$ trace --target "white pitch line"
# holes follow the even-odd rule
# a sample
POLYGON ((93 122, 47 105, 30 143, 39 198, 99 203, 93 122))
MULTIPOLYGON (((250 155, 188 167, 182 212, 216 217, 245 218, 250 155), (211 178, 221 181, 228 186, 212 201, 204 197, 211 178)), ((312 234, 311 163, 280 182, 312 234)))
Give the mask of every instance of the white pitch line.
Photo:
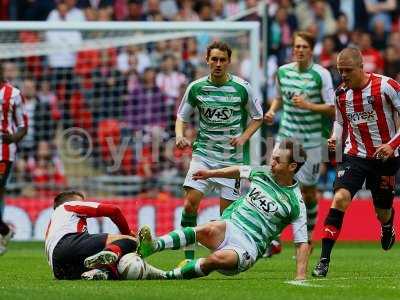
MULTIPOLYGON (((295 280, 285 281, 284 283, 290 284, 291 285, 309 287, 324 287, 326 286, 320 284, 316 284, 314 283, 321 282, 319 283, 335 281, 364 280, 386 279, 394 279, 397 277, 393 276, 367 276, 365 277, 349 277, 327 278, 319 278, 311 279, 299 280, 295 280)), ((397 289, 400 287, 396 287, 395 288, 394 286, 389 288, 393 289, 397 289)), ((347 288, 351 286, 349 286, 342 286, 340 287, 347 288)))
POLYGON ((314 284, 307 282, 307 280, 291 280, 289 281, 285 281, 285 283, 296 286, 311 287, 324 287, 321 285, 314 284))

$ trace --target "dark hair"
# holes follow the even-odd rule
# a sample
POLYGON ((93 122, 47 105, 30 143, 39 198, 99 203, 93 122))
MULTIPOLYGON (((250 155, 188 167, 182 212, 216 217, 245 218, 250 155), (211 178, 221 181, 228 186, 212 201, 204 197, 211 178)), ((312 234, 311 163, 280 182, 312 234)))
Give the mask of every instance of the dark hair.
POLYGON ((279 146, 280 149, 286 150, 290 150, 289 162, 292 163, 296 163, 297 165, 295 172, 295 173, 302 167, 305 162, 307 158, 306 152, 305 151, 303 147, 300 143, 293 139, 288 138, 283 140, 282 140, 279 146))
POLYGON ((73 190, 69 190, 71 191, 65 191, 58 194, 54 199, 54 205, 53 207, 55 208, 64 203, 64 202, 71 201, 73 196, 78 196, 82 198, 82 200, 86 198, 85 197, 81 192, 73 190))
POLYGON ((231 58, 232 50, 230 47, 227 43, 215 41, 207 47, 207 60, 209 59, 210 53, 212 49, 217 49, 224 52, 227 52, 229 61, 231 58))
POLYGON ((316 41, 314 35, 308 32, 304 31, 297 31, 299 32, 295 32, 293 36, 293 44, 294 46, 295 38, 298 37, 299 37, 306 41, 309 45, 311 49, 315 49, 314 48, 316 41))

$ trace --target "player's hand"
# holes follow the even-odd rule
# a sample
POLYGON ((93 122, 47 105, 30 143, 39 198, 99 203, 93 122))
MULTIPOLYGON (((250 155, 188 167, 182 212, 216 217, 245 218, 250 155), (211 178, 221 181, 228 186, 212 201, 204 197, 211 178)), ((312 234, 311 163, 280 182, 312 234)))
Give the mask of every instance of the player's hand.
POLYGON ((268 112, 264 114, 264 118, 263 118, 265 123, 269 125, 272 125, 274 121, 275 117, 275 112, 271 110, 268 110, 268 112))
POLYGON ((292 97, 292 101, 294 106, 303 109, 309 109, 309 102, 305 100, 304 96, 300 95, 297 95, 292 97))
POLYGON ((10 144, 15 142, 14 136, 12 134, 8 133, 2 133, 2 142, 5 144, 10 144))
POLYGON ((247 141, 247 139, 242 136, 237 137, 233 138, 230 141, 230 145, 238 147, 239 146, 243 146, 247 141))
POLYGON ((327 140, 328 150, 331 151, 335 151, 336 147, 336 138, 330 138, 327 140))
POLYGON ((177 137, 176 140, 176 145, 178 149, 183 149, 183 148, 191 146, 191 144, 189 140, 185 137, 177 137))
POLYGON ((192 178, 195 180, 203 180, 207 179, 211 177, 211 173, 210 170, 200 170, 193 173, 192 178))
POLYGON ((389 144, 382 144, 382 145, 378 147, 374 154, 374 158, 375 157, 384 161, 388 159, 389 157, 393 156, 394 150, 389 144))
POLYGON ((135 231, 133 230, 131 230, 129 234, 129 236, 131 236, 135 238, 137 238, 137 235, 135 231))

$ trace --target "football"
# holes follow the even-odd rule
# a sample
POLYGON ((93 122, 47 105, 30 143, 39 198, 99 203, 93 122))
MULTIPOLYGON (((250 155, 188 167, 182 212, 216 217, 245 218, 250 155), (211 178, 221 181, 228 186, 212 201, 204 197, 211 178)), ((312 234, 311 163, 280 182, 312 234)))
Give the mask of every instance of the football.
POLYGON ((138 280, 145 279, 146 277, 146 265, 142 258, 138 255, 135 253, 130 253, 125 255, 120 259, 120 260, 118 264, 118 271, 121 277, 121 279, 128 280, 138 280))

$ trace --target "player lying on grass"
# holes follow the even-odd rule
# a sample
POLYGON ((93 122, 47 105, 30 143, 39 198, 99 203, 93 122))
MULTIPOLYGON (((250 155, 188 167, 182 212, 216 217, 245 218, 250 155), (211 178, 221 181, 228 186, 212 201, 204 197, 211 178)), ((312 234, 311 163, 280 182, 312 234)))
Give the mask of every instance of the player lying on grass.
POLYGON ((183 266, 167 272, 154 270, 158 274, 151 274, 150 278, 179 279, 188 279, 206 276, 214 270, 226 275, 233 275, 248 270, 264 253, 271 240, 279 234, 288 224, 293 223, 294 239, 297 251, 297 266, 296 279, 301 280, 305 279, 308 260, 308 241, 306 221, 306 210, 298 184, 293 177, 297 170, 301 167, 306 155, 301 145, 291 140, 283 140, 280 147, 273 151, 270 170, 266 167, 235 166, 212 170, 199 170, 192 175, 196 180, 214 177, 231 178, 247 178, 251 183, 249 192, 234 203, 225 210, 220 220, 211 222, 195 227, 188 227, 173 231, 153 241, 149 228, 145 225, 139 232, 139 240, 138 253, 143 257, 168 249, 179 249, 185 246, 199 242, 213 252, 207 257, 192 260, 183 266))
POLYGON ((112 205, 86 201, 82 193, 75 191, 67 191, 61 193, 54 198, 54 211, 46 232, 45 244, 47 259, 56 279, 80 279, 81 277, 85 279, 104 279, 117 277, 116 265, 119 258, 128 253, 136 250, 136 238, 132 236, 131 231, 125 218, 118 207, 112 205), (86 219, 93 217, 109 217, 117 226, 122 234, 109 234, 105 233, 97 234, 89 234, 87 231, 86 219))

